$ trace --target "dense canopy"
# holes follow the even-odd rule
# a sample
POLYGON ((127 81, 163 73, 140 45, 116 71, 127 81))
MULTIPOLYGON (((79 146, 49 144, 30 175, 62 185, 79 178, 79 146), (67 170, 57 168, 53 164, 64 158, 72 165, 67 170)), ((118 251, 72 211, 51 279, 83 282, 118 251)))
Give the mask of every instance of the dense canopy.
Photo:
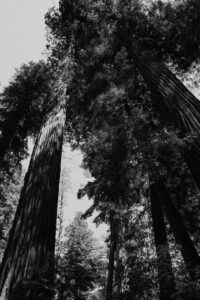
POLYGON ((60 0, 58 8, 54 7, 47 12, 45 18, 47 29, 47 62, 32 63, 22 66, 0 96, 0 205, 5 213, 0 216, 0 238, 4 241, 3 252, 7 238, 5 234, 9 224, 5 222, 5 215, 12 218, 16 197, 20 198, 0 270, 0 280, 1 300, 23 300, 52 299, 56 295, 57 299, 93 299, 120 300, 143 299, 164 300, 181 299, 194 300, 199 298, 200 236, 200 145, 199 141, 200 101, 184 86, 183 81, 193 74, 189 84, 193 89, 199 86, 199 80, 193 77, 198 73, 200 53, 200 4, 198 0, 161 1, 118 0, 60 0), (92 179, 77 191, 78 199, 86 196, 91 200, 91 206, 83 215, 79 213, 68 227, 64 230, 62 205, 64 197, 60 187, 60 202, 58 202, 62 146, 68 142, 72 148, 81 151, 83 158, 82 166, 91 174, 92 179), (84 220, 96 212, 95 224, 107 223, 109 230, 104 238, 106 245, 100 246, 93 237, 84 220), (20 172, 20 163, 25 156, 28 138, 34 138, 35 144, 29 167, 20 196, 18 191, 20 183, 16 177, 20 172), (61 203, 58 212, 59 222, 56 257, 55 252, 56 215, 57 203, 61 203))

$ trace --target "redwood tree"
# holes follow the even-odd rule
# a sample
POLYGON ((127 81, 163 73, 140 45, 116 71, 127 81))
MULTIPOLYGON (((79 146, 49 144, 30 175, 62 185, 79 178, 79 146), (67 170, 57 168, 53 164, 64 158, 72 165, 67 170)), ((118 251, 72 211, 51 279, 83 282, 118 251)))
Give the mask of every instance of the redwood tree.
POLYGON ((130 50, 136 64, 148 87, 152 92, 158 108, 164 117, 169 120, 180 129, 183 136, 190 134, 190 141, 187 149, 185 149, 184 154, 185 159, 190 169, 194 179, 200 189, 200 144, 199 140, 200 124, 200 102, 176 77, 163 63, 158 61, 153 54, 148 51, 146 51, 137 43, 133 43, 129 50, 130 50))
POLYGON ((54 256, 57 209, 61 157, 62 147, 63 133, 65 122, 66 90, 69 77, 66 73, 71 65, 68 58, 63 62, 64 68, 61 68, 61 73, 53 89, 54 93, 53 97, 57 99, 57 104, 42 127, 37 137, 28 171, 26 175, 17 210, 0 270, 0 280, 1 300, 12 299, 29 299, 33 300, 42 295, 51 298, 53 293, 51 287, 54 277, 54 256))

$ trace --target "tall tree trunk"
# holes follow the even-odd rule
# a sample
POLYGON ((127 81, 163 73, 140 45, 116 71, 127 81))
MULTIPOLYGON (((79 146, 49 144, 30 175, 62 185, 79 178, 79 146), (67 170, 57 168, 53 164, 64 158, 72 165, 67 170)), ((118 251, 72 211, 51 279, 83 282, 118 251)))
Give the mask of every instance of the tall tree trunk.
POLYGON ((59 184, 60 168, 62 147, 63 131, 65 123, 65 118, 66 88, 62 81, 58 80, 57 93, 57 105, 48 118, 41 130, 36 141, 29 168, 25 179, 13 225, 11 230, 7 247, 4 256, 0 271, 0 282, 1 300, 36 300, 43 295, 51 299, 52 295, 52 290, 49 286, 53 283, 54 277, 54 257, 55 237, 57 210, 57 205, 59 184))
POLYGON ((198 274, 198 270, 200 266, 200 258, 197 252, 189 235, 185 226, 170 197, 170 193, 168 189, 165 187, 164 183, 160 180, 161 181, 157 181, 154 185, 156 190, 157 196, 162 201, 162 205, 163 205, 169 222, 176 241, 176 243, 180 245, 180 249, 187 268, 190 273, 191 276, 194 280, 198 274))
POLYGON ((196 137, 192 143, 191 141, 191 149, 188 149, 185 154, 185 159, 200 190, 200 117, 200 102, 172 73, 165 65, 157 60, 153 54, 148 51, 146 51, 136 43, 133 43, 130 50, 136 64, 147 85, 155 97, 157 105, 160 111, 165 118, 173 122, 181 131, 183 135, 186 133, 191 133, 196 137))
POLYGON ((110 215, 110 244, 109 255, 108 272, 106 290, 106 300, 112 300, 113 298, 113 287, 114 271, 115 255, 117 248, 117 221, 116 221, 114 212, 111 212, 110 215))
POLYGON ((167 235, 163 215, 162 209, 159 196, 160 196, 155 183, 150 186, 150 196, 151 210, 153 225, 157 258, 158 275, 160 294, 160 300, 168 300, 173 299, 173 294, 175 285, 174 281, 174 277, 168 243, 167 239, 167 235))

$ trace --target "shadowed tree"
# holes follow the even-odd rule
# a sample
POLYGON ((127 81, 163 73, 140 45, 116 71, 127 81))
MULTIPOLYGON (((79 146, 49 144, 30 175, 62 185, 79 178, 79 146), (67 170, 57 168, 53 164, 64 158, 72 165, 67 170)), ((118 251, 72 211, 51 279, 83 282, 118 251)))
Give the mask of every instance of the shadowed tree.
POLYGON ((57 209, 60 169, 62 147, 63 133, 65 122, 66 91, 70 76, 69 70, 72 65, 68 56, 63 62, 64 68, 61 68, 61 73, 53 89, 57 104, 42 127, 37 137, 28 171, 26 175, 15 217, 4 256, 0 271, 0 280, 1 300, 11 299, 16 300, 28 299, 35 300, 39 297, 47 297, 47 299, 51 299, 53 293, 51 287, 54 277, 54 259, 55 237, 57 209))
POLYGON ((162 180, 160 180, 155 183, 154 184, 154 188, 156 192, 158 198, 162 204, 166 213, 167 218, 171 227, 173 233, 177 244, 180 245, 180 250, 188 270, 192 278, 195 279, 198 274, 198 270, 200 263, 200 258, 197 251, 196 250, 191 239, 183 222, 181 217, 174 206, 174 205, 170 197, 170 193, 169 191, 165 186, 162 180))
POLYGON ((158 278, 159 281, 160 297, 159 299, 162 300, 173 299, 173 294, 175 286, 173 270, 172 269, 172 264, 170 255, 169 251, 169 247, 167 239, 167 235, 165 225, 162 209, 159 197, 157 190, 156 184, 152 184, 150 187, 150 194, 151 210, 153 226, 157 258, 158 278))
MULTIPOLYGON (((77 2, 75 5, 71 5, 72 10, 66 12, 66 17, 68 21, 69 29, 67 36, 65 35, 67 39, 68 45, 62 53, 63 61, 57 60, 56 65, 61 67, 61 76, 56 76, 57 80, 55 85, 52 89, 52 98, 57 104, 48 117, 39 134, 36 141, 29 169, 26 176, 19 203, 0 271, 0 282, 1 300, 7 299, 11 300, 24 299, 36 300, 40 297, 51 299, 53 294, 51 287, 54 277, 54 259, 56 216, 58 194, 62 141, 66 115, 66 88, 69 92, 74 66, 72 57, 68 55, 66 60, 66 53, 69 53, 69 44, 75 46, 72 50, 77 50, 78 44, 78 35, 74 25, 82 11, 82 5, 77 11, 77 2)), ((65 0, 64 6, 72 2, 65 0)), ((72 52, 74 57, 75 51, 72 52)), ((83 38, 85 42, 85 35, 83 38)), ((81 38, 82 34, 79 34, 81 38)))
MULTIPOLYGON (((200 120, 200 105, 199 101, 167 68, 164 64, 157 61, 151 53, 142 49, 136 42, 131 48, 134 58, 140 72, 144 78, 149 88, 155 97, 157 105, 161 112, 165 117, 167 119, 172 121, 182 131, 182 135, 187 134, 194 135, 190 142, 190 149, 186 149, 184 152, 185 159, 198 187, 200 188, 200 175, 199 171, 200 161, 200 144, 199 140, 200 120)), ((170 194, 162 182, 158 182, 156 185, 166 211, 167 216, 177 243, 181 245, 181 250, 183 257, 193 279, 195 276, 195 269, 200 265, 200 258, 193 244, 183 223, 170 198, 170 194)))
MULTIPOLYGON (((74 118, 77 122, 78 119, 78 128, 81 132, 80 136, 84 136, 84 134, 88 129, 89 126, 82 126, 82 129, 81 126, 81 119, 85 120, 85 116, 88 115, 90 122, 86 122, 84 124, 88 125, 88 123, 91 125, 91 119, 93 123, 98 122, 98 120, 97 115, 101 115, 97 109, 98 114, 91 116, 90 112, 91 114, 92 108, 88 109, 89 110, 85 109, 89 107, 88 102, 89 104, 92 97, 92 101, 95 98, 98 92, 98 88, 102 90, 102 88, 99 84, 102 77, 103 70, 101 68, 101 74, 97 74, 102 76, 101 77, 96 76, 96 82, 94 83, 98 83, 92 91, 94 93, 87 93, 86 91, 84 95, 84 90, 88 91, 86 87, 85 89, 86 84, 84 85, 82 90, 77 89, 77 81, 75 81, 75 90, 79 92, 77 93, 74 98, 76 100, 74 101, 75 105, 76 108, 74 110, 76 113, 82 109, 83 114, 82 112, 81 118, 78 117, 74 118), (77 96, 78 93, 80 97, 81 94, 81 98, 80 103, 79 103, 77 99, 79 99, 77 96), (82 105, 80 110, 79 109, 79 105, 81 103, 82 105)), ((174 122, 176 118, 176 113, 179 114, 179 108, 175 107, 177 109, 175 110, 172 104, 175 104, 170 102, 173 98, 170 91, 170 88, 171 80, 169 86, 167 86, 167 89, 165 84, 162 85, 162 80, 160 81, 162 77, 162 71, 158 76, 154 78, 152 74, 155 85, 162 86, 163 91, 159 91, 159 93, 157 93, 158 97, 158 102, 160 103, 162 98, 162 94, 161 92, 165 93, 166 91, 166 95, 164 94, 166 102, 168 99, 169 103, 167 102, 168 106, 166 104, 165 106, 168 108, 164 108, 164 112, 170 117, 171 115, 171 120, 174 122)), ((67 31, 67 23, 65 22, 67 18, 63 13, 63 18, 60 19, 61 20, 62 19, 63 23, 59 22, 54 22, 56 29, 56 36, 59 41, 59 29, 60 31, 62 39, 64 35, 63 32, 66 33, 67 31), (59 28, 58 23, 61 25, 59 28)), ((64 4, 63 10, 66 14, 70 15, 72 8, 72 2, 68 1, 61 1, 61 3, 65 3, 69 5, 65 6, 64 4), (68 8, 66 10, 66 12, 64 8, 68 8)), ((184 133, 190 133, 190 128, 188 131, 187 126, 185 128, 183 125, 185 121, 185 116, 182 118, 177 118, 178 122, 178 124, 183 130, 184 133)), ((94 72, 90 78, 89 83, 85 80, 85 75, 83 82, 86 83, 90 86, 92 81, 95 76, 94 72)), ((140 61, 140 54, 142 53, 135 53, 136 60, 138 60, 140 65, 142 64, 141 62, 143 58, 140 61)), ((122 81, 120 81, 121 78, 117 76, 118 81, 116 83, 122 85, 122 81)), ((128 34, 129 33, 126 26, 121 26, 127 33, 128 34)), ((155 66, 156 65, 151 65, 153 71, 157 70, 155 66)), ((163 77, 164 84, 166 80, 168 80, 168 72, 166 78, 163 77)), ((108 69, 112 71, 112 65, 108 65, 108 69)), ((182 110, 184 114, 186 111, 185 106, 184 105, 184 110, 182 106, 182 110)), ((148 68, 148 64, 144 64, 144 70, 146 70, 145 67, 148 68)), ((193 172, 193 177, 195 173, 195 168, 191 168, 193 172)), ((104 87, 106 86, 105 81, 101 81, 103 82, 102 86, 104 87)), ((192 110, 192 111, 194 115, 197 110, 192 110)), ((87 56, 84 56, 84 63, 86 60, 87 56)), ((155 88, 154 91, 154 95, 156 94, 155 89, 157 92, 157 88, 155 88)), ((125 15, 126 11, 123 11, 123 17, 125 15)), ((121 47, 121 40, 118 40, 118 41, 121 47)), ((194 125, 197 122, 193 120, 194 125)), ((95 71, 96 70, 96 64, 94 67, 95 71)), ((174 89, 178 91, 178 87, 174 89)), ((180 104, 180 100, 176 103, 180 104)), ((95 169, 96 172, 97 167, 97 163, 95 169)), ((132 14, 132 10, 130 10, 131 15, 132 14)), ((77 25, 79 22, 78 23, 77 21, 76 28, 78 27, 77 25)), ((131 40, 129 34, 129 41, 131 40)), ((68 41, 65 37, 65 41, 67 41, 68 43, 68 41)), ((172 82, 174 77, 172 75, 172 82)), ((195 104, 197 104, 197 101, 195 100, 195 104)), ((161 104, 165 103, 165 102, 164 100, 161 104)), ((185 94, 189 93, 188 90, 185 94)), ((60 37, 60 41, 62 42, 62 40, 60 37)), ((162 104, 161 107, 165 107, 162 104)), ((190 120, 189 117, 187 120, 191 121, 190 120)), ((177 226, 176 230, 179 230, 177 226)), ((134 52, 132 49, 131 47, 131 51, 134 52)), ((125 38, 123 37, 123 42, 125 38)), ((145 72, 148 74, 147 70, 145 72)), ((73 126, 73 130, 74 128, 76 126, 73 126)), ((114 106, 117 108, 117 105, 114 106)), ((107 114, 110 115, 110 112, 107 114)), ((195 159, 192 160, 195 162, 195 159)), ((198 179, 198 176, 195 177, 198 179)), ((80 85, 78 85, 79 87, 80 89, 80 85)), ((101 102, 103 102, 102 100, 101 98, 101 102)), ((72 115, 71 110, 70 113, 72 115)), ((100 124, 98 124, 99 126, 100 128, 100 124)), ((115 165, 115 169, 116 171, 116 167, 115 165)), ((71 99, 73 99, 72 96, 71 99)), ((131 33, 132 35, 132 30, 131 33)), ((59 54, 58 52, 57 55, 59 54)), ((198 169, 197 170, 199 173, 198 169)))
POLYGON ((200 124, 200 102, 173 74, 165 65, 157 60, 153 54, 148 51, 145 51, 138 43, 134 43, 129 49, 141 74, 146 82, 147 86, 152 92, 158 108, 163 116, 174 123, 180 129, 183 136, 187 134, 191 134, 191 140, 189 143, 188 148, 184 152, 184 156, 189 168, 198 187, 200 188, 200 144, 199 140, 200 124))
POLYGON ((118 221, 113 211, 111 211, 110 214, 110 245, 108 263, 108 273, 107 277, 106 296, 106 300, 112 300, 113 298, 113 286, 114 276, 115 262, 115 258, 117 249, 118 231, 118 221))

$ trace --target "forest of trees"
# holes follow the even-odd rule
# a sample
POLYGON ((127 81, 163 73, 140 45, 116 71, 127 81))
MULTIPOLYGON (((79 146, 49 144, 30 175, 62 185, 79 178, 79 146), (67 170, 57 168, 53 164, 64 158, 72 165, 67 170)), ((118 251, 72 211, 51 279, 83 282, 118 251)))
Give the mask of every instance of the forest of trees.
POLYGON ((200 300, 200 103, 195 94, 200 85, 199 78, 200 54, 200 0, 194 0, 128 0, 59 0, 59 7, 52 7, 45 15, 47 39, 47 60, 22 65, 0 95, 0 256, 2 260, 0 268, 0 300, 96 300, 200 300), (64 143, 81 152, 83 157, 82 166, 93 178, 77 191, 77 198, 88 196, 92 205, 82 215, 79 211, 73 220, 65 229, 63 223, 63 207, 64 195, 63 186, 67 185, 60 176, 62 149, 64 143), (95 213, 94 222, 97 226, 104 223, 109 227, 101 243, 94 237, 85 220, 95 213), (22 160, 28 157, 28 143, 30 139, 35 142, 27 173, 23 175, 22 160), (183 82, 189 83, 187 88, 183 82))

